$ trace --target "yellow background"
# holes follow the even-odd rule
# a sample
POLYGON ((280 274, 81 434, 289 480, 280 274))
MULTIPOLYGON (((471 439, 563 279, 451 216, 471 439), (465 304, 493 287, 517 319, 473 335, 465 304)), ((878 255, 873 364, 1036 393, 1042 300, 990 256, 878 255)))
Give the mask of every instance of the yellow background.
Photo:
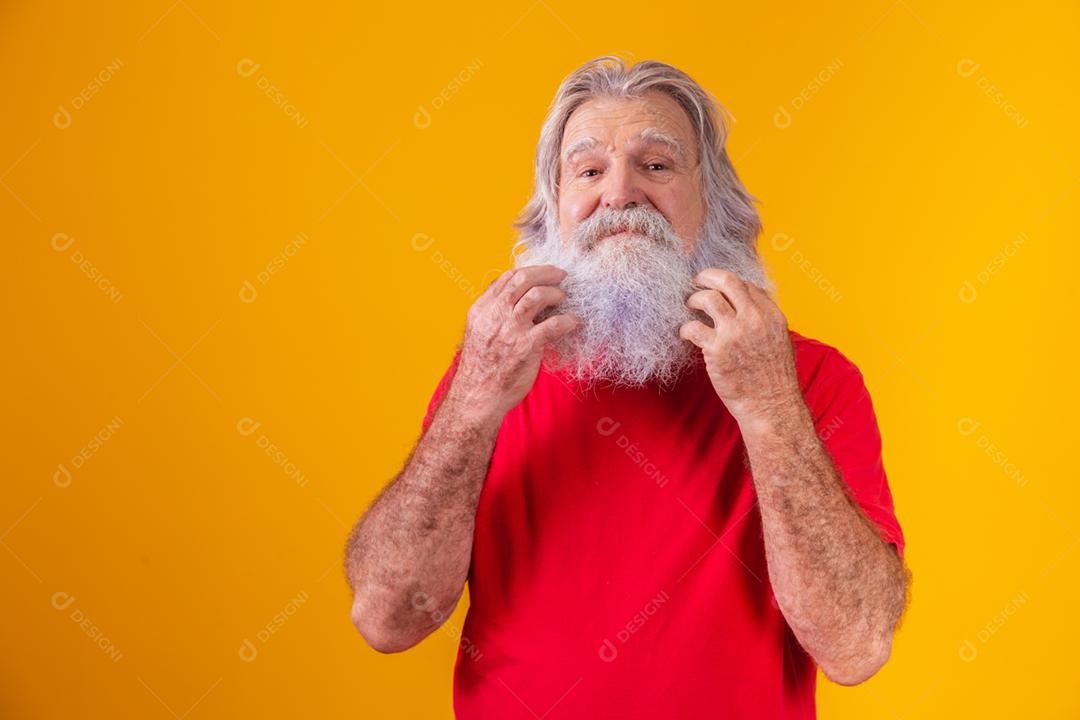
POLYGON ((3 629, 0 633, 0 714, 4 717, 451 717, 452 664, 464 608, 415 650, 389 657, 370 651, 352 627, 340 560, 347 529, 401 464, 415 439, 430 393, 452 354, 475 289, 508 263, 512 218, 528 197, 538 127, 559 81, 582 61, 608 52, 667 61, 689 72, 727 106, 735 119, 729 148, 743 180, 763 204, 762 246, 793 329, 839 347, 862 368, 876 402, 892 486, 914 576, 913 601, 885 670, 863 686, 847 689, 819 681, 822 718, 1076 717, 1077 573, 1076 404, 1078 185, 1076 3, 958 4, 887 0, 832 7, 761 3, 589 3, 543 0, 491 4, 399 3, 383 8, 240 6, 193 0, 158 0, 124 7, 6 3, 0 13, 4 106, 0 153, 0 207, 6 251, 3 373, 5 478, 0 517, 3 629), (102 633, 120 658, 110 657, 88 633, 102 633))

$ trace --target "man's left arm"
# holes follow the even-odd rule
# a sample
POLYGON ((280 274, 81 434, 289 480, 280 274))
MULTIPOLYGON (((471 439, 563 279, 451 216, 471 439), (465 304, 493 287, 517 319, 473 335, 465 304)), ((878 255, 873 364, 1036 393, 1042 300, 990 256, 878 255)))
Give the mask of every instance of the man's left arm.
POLYGON ((795 636, 831 680, 846 685, 858 684, 873 675, 888 660, 894 628, 903 610, 906 584, 904 567, 894 548, 884 541, 846 492, 833 462, 816 434, 812 417, 800 397, 789 409, 760 419, 743 433, 762 520, 769 575, 778 604, 795 636))
POLYGON ((778 606, 801 645, 832 681, 851 686, 870 678, 889 658, 893 633, 906 604, 907 572, 898 554, 881 536, 849 495, 827 449, 823 446, 799 386, 786 319, 765 291, 727 271, 709 269, 694 278, 703 289, 691 295, 686 305, 706 313, 713 320, 713 328, 696 320, 683 324, 679 335, 701 348, 713 387, 738 422, 746 448, 761 515, 768 572, 778 606))

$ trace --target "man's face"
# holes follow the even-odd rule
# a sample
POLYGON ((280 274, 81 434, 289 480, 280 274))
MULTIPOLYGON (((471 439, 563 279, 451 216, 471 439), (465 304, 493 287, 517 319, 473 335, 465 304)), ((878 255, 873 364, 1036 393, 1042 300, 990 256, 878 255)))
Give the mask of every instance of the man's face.
POLYGON ((543 309, 536 317, 537 323, 552 315, 566 313, 582 318, 582 326, 550 345, 546 360, 553 369, 564 368, 576 379, 637 387, 653 381, 663 386, 673 383, 700 355, 695 346, 679 337, 679 327, 696 316, 685 301, 697 288, 693 279, 705 267, 728 268, 746 279, 761 274, 754 253, 706 224, 696 137, 689 119, 675 99, 655 90, 635 99, 596 97, 582 104, 571 115, 564 130, 560 152, 557 222, 543 238, 531 242, 515 258, 515 266, 552 264, 568 272, 560 285, 567 297, 561 304, 543 309))
POLYGON ((561 305, 545 309, 537 317, 538 322, 550 314, 569 313, 583 319, 582 327, 552 345, 554 367, 566 367, 576 379, 635 386, 648 382, 673 383, 694 358, 693 346, 678 336, 679 327, 694 316, 684 303, 694 289, 692 281, 698 261, 698 239, 704 216, 695 140, 690 122, 679 105, 668 96, 657 92, 635 99, 593 98, 574 111, 565 128, 561 151, 557 234, 516 257, 516 265, 551 264, 568 271, 561 285, 567 296, 561 305))
MULTIPOLYGON (((704 218, 696 138, 685 112, 672 97, 660 92, 650 92, 637 99, 598 98, 587 101, 573 112, 564 131, 561 150, 558 207, 559 227, 562 241, 569 244, 575 227, 600 209, 622 210, 634 206, 651 206, 665 217, 682 242, 686 255, 692 252, 704 218)), ((618 235, 605 238, 601 242, 619 242, 618 235)))

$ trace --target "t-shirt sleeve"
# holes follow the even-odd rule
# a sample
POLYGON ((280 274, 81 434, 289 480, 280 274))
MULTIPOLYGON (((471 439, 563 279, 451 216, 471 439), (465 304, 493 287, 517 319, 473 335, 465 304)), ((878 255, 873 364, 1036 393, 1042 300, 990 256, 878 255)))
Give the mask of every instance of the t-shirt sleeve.
POLYGON ((817 432, 849 490, 849 494, 877 528, 880 536, 887 542, 893 544, 902 558, 905 544, 903 533, 897 518, 882 458, 882 442, 872 402, 861 373, 853 363, 831 347, 806 394, 807 404, 814 416, 817 432))
POLYGON ((448 390, 456 370, 460 354, 460 349, 458 349, 435 389, 429 402, 426 413, 422 421, 421 430, 421 435, 425 432, 431 423, 435 413, 443 398, 448 390))

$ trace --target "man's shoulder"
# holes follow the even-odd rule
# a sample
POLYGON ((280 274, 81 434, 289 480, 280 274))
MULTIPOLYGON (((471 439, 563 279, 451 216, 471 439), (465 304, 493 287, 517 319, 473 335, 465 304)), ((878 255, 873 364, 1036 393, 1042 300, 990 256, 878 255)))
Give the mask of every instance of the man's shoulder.
POLYGON ((801 334, 793 330, 788 330, 794 350, 797 371, 805 390, 810 385, 829 384, 834 381, 850 378, 862 381, 862 374, 857 365, 846 355, 834 346, 819 340, 801 334))

